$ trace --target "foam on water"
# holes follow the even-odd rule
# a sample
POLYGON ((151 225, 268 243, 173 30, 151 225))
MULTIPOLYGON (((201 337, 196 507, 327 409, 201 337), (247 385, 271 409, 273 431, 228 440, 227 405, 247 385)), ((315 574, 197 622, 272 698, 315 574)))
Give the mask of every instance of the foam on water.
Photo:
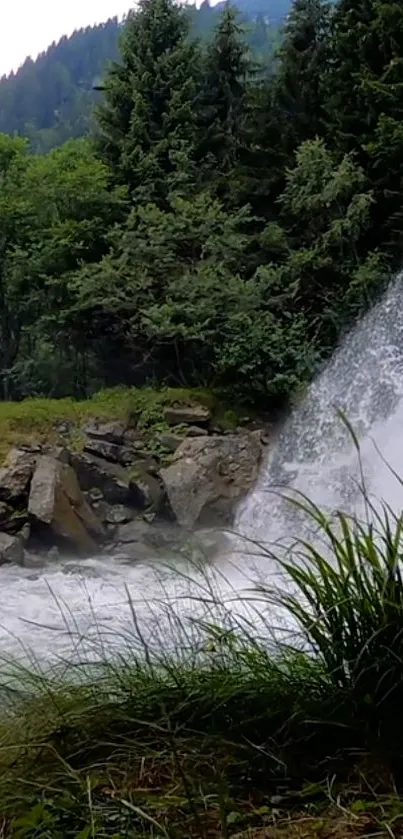
MULTIPOLYGON (((352 332, 313 384, 280 431, 263 468, 257 485, 239 511, 236 530, 249 538, 270 544, 287 537, 300 535, 306 524, 298 513, 273 490, 299 490, 329 509, 341 508, 352 512, 358 510, 363 500, 357 487, 359 476, 357 455, 348 432, 338 416, 336 408, 343 410, 359 436, 366 487, 377 498, 382 499, 398 512, 403 506, 403 489, 377 452, 377 448, 399 474, 403 475, 403 275, 399 275, 383 299, 352 332)), ((82 563, 82 575, 72 574, 63 564, 35 573, 11 566, 1 568, 0 653, 6 654, 31 650, 36 657, 47 658, 63 654, 84 639, 114 644, 134 633, 132 605, 147 639, 157 635, 166 644, 173 624, 167 605, 171 603, 178 612, 194 617, 202 609, 200 597, 204 600, 204 609, 211 594, 206 586, 211 585, 227 603, 234 603, 236 593, 251 587, 252 581, 268 582, 275 570, 269 557, 249 548, 239 555, 220 557, 204 574, 184 565, 184 560, 170 568, 155 564, 127 564, 106 556, 82 563)))

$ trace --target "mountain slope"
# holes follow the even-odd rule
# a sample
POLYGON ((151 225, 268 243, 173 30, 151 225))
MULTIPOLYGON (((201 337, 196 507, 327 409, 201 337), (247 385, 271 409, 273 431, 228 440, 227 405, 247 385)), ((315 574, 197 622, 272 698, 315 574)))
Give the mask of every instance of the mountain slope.
MULTIPOLYGON (((63 37, 57 44, 53 44, 34 61, 28 57, 18 72, 0 80, 0 132, 27 136, 34 151, 46 151, 53 147, 60 145, 68 139, 83 136, 91 130, 93 105, 99 95, 93 89, 94 83, 102 77, 110 61, 118 58, 118 38, 120 26, 116 17, 103 24, 76 31, 71 37, 63 37)), ((264 61, 272 54, 278 37, 278 25, 290 6, 290 0, 238 0, 238 5, 245 28, 245 36, 255 57, 264 61)), ((222 11, 223 2, 212 8, 207 0, 198 9, 193 5, 187 7, 191 22, 191 35, 205 40, 210 37, 222 11)))

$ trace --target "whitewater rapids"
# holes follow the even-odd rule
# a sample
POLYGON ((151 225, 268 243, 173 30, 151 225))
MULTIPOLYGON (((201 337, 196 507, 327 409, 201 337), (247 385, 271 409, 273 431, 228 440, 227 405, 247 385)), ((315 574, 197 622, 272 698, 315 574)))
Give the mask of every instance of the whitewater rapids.
MULTIPOLYGON (((367 491, 376 499, 381 499, 399 513, 403 507, 403 487, 388 468, 388 462, 403 478, 403 275, 399 275, 382 300, 356 327, 339 348, 280 430, 263 467, 257 485, 240 508, 235 529, 246 538, 256 540, 269 547, 288 537, 300 536, 307 523, 276 491, 302 491, 322 507, 360 513, 363 497, 358 487, 361 479, 356 449, 336 409, 344 411, 360 440, 362 465, 367 491)), ((0 614, 0 659, 16 655, 45 660, 82 652, 89 645, 98 650, 133 644, 138 637, 137 625, 143 638, 166 644, 176 629, 173 613, 192 617, 209 610, 209 604, 217 595, 234 613, 241 608, 236 599, 257 582, 269 584, 276 571, 273 560, 247 543, 239 550, 239 543, 232 556, 221 556, 203 570, 196 570, 181 558, 167 566, 156 563, 128 564, 105 556, 82 562, 77 574, 77 563, 58 563, 39 572, 6 565, 0 568, 1 605, 0 614)), ((191 622, 185 638, 191 643, 191 622)))

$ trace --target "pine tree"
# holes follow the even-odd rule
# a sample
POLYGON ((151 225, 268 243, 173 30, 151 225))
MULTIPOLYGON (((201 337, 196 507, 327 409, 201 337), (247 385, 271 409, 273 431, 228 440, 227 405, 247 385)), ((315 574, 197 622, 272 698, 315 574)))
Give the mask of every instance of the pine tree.
POLYGON ((279 52, 279 63, 275 88, 275 103, 283 123, 284 141, 294 148, 301 142, 322 135, 325 115, 323 109, 323 88, 326 83, 329 43, 330 7, 328 0, 295 0, 285 27, 283 43, 279 52))
POLYGON ((230 6, 225 8, 212 43, 206 53, 203 91, 199 99, 200 118, 197 156, 202 165, 202 176, 206 182, 215 181, 217 190, 221 197, 227 193, 229 186, 227 176, 235 167, 243 140, 247 107, 247 98, 248 78, 252 72, 252 65, 248 57, 248 51, 242 39, 242 29, 237 20, 237 11, 230 6))
POLYGON ((140 201, 151 200, 162 203, 170 191, 188 182, 192 171, 192 147, 194 132, 193 107, 196 93, 198 72, 198 51, 195 45, 187 41, 188 24, 183 11, 170 0, 142 0, 138 11, 130 13, 121 42, 121 62, 114 64, 106 79, 104 101, 98 110, 99 136, 98 141, 102 156, 111 166, 118 182, 127 184, 134 199, 140 201))
POLYGON ((340 151, 354 151, 367 172, 376 200, 371 237, 378 244, 392 245, 392 252, 400 254, 403 235, 403 5, 393 0, 341 0, 334 17, 331 59, 331 70, 327 106, 330 128, 329 137, 340 151))

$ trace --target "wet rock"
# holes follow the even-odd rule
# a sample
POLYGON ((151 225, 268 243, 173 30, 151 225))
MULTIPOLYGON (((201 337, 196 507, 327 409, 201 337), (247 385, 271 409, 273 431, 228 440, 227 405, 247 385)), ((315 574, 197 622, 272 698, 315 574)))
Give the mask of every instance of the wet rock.
POLYGON ((210 560, 230 546, 230 539, 228 535, 223 532, 216 529, 201 529, 196 531, 187 540, 184 548, 189 548, 192 554, 196 553, 199 559, 203 559, 210 560))
POLYGON ((30 524, 27 520, 17 534, 24 544, 25 544, 29 541, 31 533, 31 526, 30 524))
POLYGON ((91 565, 75 563, 68 563, 62 568, 62 572, 67 575, 77 575, 81 577, 88 578, 98 578, 102 575, 98 569, 91 565))
POLYGON ((115 506, 108 507, 105 513, 104 520, 109 524, 113 525, 117 525, 124 524, 130 522, 134 518, 135 514, 134 510, 123 505, 113 505, 115 506))
POLYGON ((129 564, 133 562, 149 562, 156 558, 156 551, 154 550, 148 545, 141 542, 133 542, 125 545, 125 550, 123 554, 118 552, 114 556, 120 560, 129 564))
POLYGON ((165 418, 169 425, 180 425, 182 424, 194 426, 205 426, 211 420, 211 413, 209 409, 202 405, 196 404, 192 406, 187 405, 167 406, 164 411, 165 418))
POLYGON ((95 441, 103 441, 120 446, 124 445, 125 432, 126 430, 124 425, 118 422, 94 422, 86 424, 82 429, 86 436, 95 441))
POLYGON ((9 453, 3 466, 0 470, 0 500, 6 502, 13 503, 17 502, 22 498, 27 495, 30 483, 34 470, 38 451, 34 449, 20 447, 12 449, 9 453))
POLYGON ((41 569, 45 567, 45 559, 43 556, 26 551, 25 550, 23 562, 23 567, 30 569, 41 569))
POLYGON ((0 533, 0 564, 14 563, 22 565, 24 561, 24 549, 22 541, 17 537, 4 533, 0 533))
POLYGON ((115 536, 116 543, 126 544, 134 542, 139 542, 147 538, 152 527, 141 518, 137 518, 132 521, 118 526, 115 536))
POLYGON ((52 562, 56 562, 60 561, 60 552, 57 546, 52 546, 49 551, 48 550, 47 557, 48 561, 52 562))
POLYGON ((65 540, 81 553, 91 552, 95 550, 99 541, 104 538, 104 530, 101 523, 84 498, 75 474, 72 468, 47 455, 42 455, 38 459, 34 474, 32 479, 28 505, 28 512, 34 521, 49 527, 50 531, 65 540))
POLYGON ((202 513, 208 511, 219 514, 219 518, 227 523, 229 514, 228 508, 232 509, 236 501, 250 489, 257 476, 263 448, 252 434, 236 435, 188 439, 184 441, 178 449, 171 464, 160 472, 171 508, 179 524, 184 527, 191 528, 197 523, 202 513), (227 511, 225 516, 220 508, 223 501, 227 511))

